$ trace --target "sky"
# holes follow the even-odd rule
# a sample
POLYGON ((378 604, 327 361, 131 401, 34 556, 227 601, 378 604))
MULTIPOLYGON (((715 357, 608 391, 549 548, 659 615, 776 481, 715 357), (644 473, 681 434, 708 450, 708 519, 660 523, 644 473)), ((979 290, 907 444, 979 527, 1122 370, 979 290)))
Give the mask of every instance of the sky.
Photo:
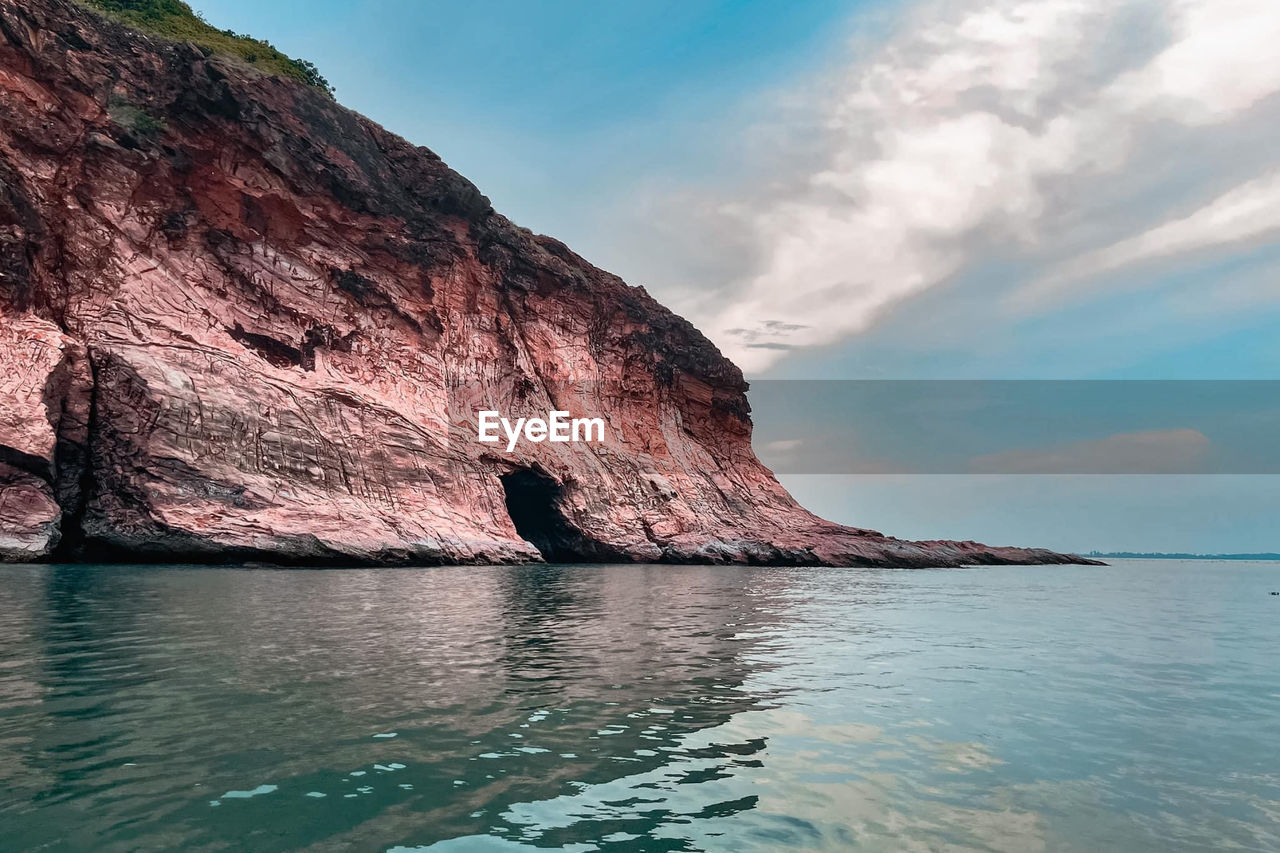
MULTIPOLYGON (((288 53, 316 61, 344 103, 435 152, 473 181, 514 221, 557 238, 686 315, 755 379, 1280 379, 1280 66, 1280 3, 1270 0, 758 0, 501 1, 467 4, 429 0, 196 0, 209 22, 266 38, 288 53)), ((910 536, 944 535, 1085 550, 1279 551, 1280 488, 1271 477, 813 477, 783 474, 783 482, 827 517, 910 536)), ((1183 435, 1189 426, 1172 416, 1162 430, 1183 435)))

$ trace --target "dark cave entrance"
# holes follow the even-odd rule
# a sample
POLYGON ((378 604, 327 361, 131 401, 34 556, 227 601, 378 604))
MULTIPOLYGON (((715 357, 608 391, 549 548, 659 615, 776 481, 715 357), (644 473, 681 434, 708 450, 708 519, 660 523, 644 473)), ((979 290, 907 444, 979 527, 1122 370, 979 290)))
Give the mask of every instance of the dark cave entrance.
POLYGON ((548 562, 578 562, 606 558, 597 543, 587 538, 570 522, 561 509, 562 486, 548 475, 529 469, 522 469, 500 476, 504 490, 507 511, 519 535, 534 546, 548 562))

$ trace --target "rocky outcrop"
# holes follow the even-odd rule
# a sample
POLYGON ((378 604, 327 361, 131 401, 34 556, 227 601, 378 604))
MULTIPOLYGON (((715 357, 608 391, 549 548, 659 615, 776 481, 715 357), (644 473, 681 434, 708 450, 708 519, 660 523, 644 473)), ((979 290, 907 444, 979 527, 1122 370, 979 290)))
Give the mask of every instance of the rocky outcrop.
POLYGON ((894 565, 1070 561, 1047 551, 991 548, 971 543, 911 543, 824 522, 798 506, 754 455, 743 377, 700 333, 639 290, 588 264, 562 244, 513 225, 431 151, 412 146, 312 89, 203 51, 133 33, 63 0, 0 0, 0 554, 7 558, 261 560, 304 563, 479 563, 556 559, 894 565), (497 409, 514 418, 558 409, 606 419, 602 444, 524 444, 511 453, 475 440, 479 409, 497 409))
POLYGON ((92 386, 84 349, 52 324, 31 315, 0 315, 0 555, 10 559, 35 559, 47 557, 59 543, 67 511, 74 512, 79 508, 92 386))

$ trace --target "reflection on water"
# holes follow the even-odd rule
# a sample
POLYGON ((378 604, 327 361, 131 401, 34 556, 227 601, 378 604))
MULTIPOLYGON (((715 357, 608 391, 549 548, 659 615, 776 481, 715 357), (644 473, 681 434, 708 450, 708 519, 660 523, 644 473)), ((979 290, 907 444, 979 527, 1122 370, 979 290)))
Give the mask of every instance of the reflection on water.
POLYGON ((330 571, 18 566, 0 569, 0 818, 6 850, 706 850, 840 849, 1175 850, 1280 848, 1280 670, 1272 657, 1280 639, 1279 566, 1137 562, 1114 567, 901 572, 713 567, 537 567, 330 571))

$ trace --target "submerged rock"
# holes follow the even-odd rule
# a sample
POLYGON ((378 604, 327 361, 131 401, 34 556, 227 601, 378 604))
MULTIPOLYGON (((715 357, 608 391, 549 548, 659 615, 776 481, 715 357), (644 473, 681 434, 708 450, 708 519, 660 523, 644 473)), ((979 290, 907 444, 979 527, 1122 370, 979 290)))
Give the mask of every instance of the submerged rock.
POLYGON ((485 196, 428 150, 411 145, 311 88, 196 48, 140 35, 63 0, 0 0, 0 554, 9 559, 154 559, 347 564, 519 562, 539 559, 905 566, 1086 561, 1054 553, 951 542, 910 543, 822 521, 799 506, 754 455, 743 375, 689 323, 552 239, 531 234, 494 212, 485 196), (483 408, 518 417, 560 410, 605 420, 605 440, 592 444, 522 443, 512 450, 476 441, 476 415, 483 408))

